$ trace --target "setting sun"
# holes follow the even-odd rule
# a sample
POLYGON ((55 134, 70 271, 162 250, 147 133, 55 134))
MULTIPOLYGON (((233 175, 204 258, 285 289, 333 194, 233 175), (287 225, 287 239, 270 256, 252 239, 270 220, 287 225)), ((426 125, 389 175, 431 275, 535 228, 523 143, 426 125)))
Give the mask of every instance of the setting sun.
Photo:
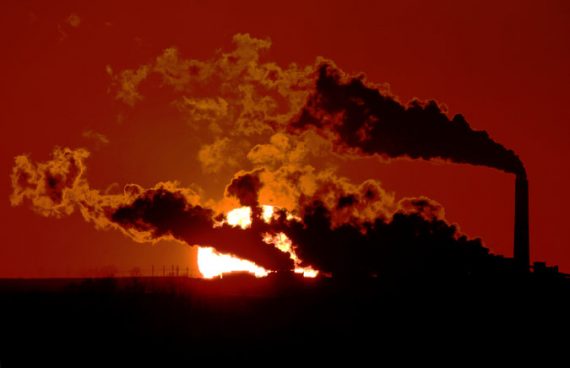
POLYGON ((208 247, 200 247, 198 250, 197 260, 200 273, 202 274, 203 278, 209 279, 222 276, 225 273, 245 271, 250 273, 258 277, 263 277, 268 275, 270 272, 252 262, 228 255, 219 253, 212 248, 208 247))
MULTIPOLYGON (((222 277, 223 274, 234 272, 247 272, 259 277, 266 277, 271 271, 266 269, 250 261, 227 254, 223 254, 210 247, 198 247, 197 259, 198 269, 203 277, 208 279, 216 277, 222 277)), ((292 242, 285 234, 280 232, 273 235, 266 233, 262 240, 270 246, 274 246, 281 251, 288 254, 295 264, 294 272, 300 274, 308 278, 315 278, 319 272, 311 267, 301 267, 301 261, 295 252, 292 242)), ((251 226, 252 221, 251 214, 252 212, 250 207, 241 207, 229 211, 226 216, 226 220, 229 225, 245 229, 251 226)), ((269 205, 263 205, 261 217, 266 223, 270 222, 274 211, 274 207, 269 205)))

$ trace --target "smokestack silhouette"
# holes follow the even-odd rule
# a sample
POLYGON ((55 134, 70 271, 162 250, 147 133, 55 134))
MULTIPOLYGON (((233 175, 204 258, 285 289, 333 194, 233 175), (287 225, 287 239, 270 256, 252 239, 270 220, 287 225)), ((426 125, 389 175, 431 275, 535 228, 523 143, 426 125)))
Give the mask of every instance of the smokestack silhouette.
POLYGON ((521 160, 513 151, 494 141, 486 131, 473 130, 462 115, 455 115, 451 120, 435 101, 422 102, 414 100, 407 104, 400 103, 394 96, 372 84, 366 82, 362 76, 349 76, 330 63, 325 62, 317 69, 315 91, 311 94, 301 112, 290 124, 290 130, 295 132, 313 129, 332 139, 334 149, 338 152, 353 155, 369 156, 378 155, 391 158, 408 157, 415 159, 441 159, 453 162, 491 167, 516 175, 515 202, 514 261, 518 269, 529 271, 529 262, 528 182, 525 169, 521 160))
POLYGON ((528 272, 530 263, 529 234, 529 208, 528 185, 528 181, 525 170, 521 172, 517 173, 515 181, 515 214, 514 237, 514 261, 516 269, 524 272, 528 272))

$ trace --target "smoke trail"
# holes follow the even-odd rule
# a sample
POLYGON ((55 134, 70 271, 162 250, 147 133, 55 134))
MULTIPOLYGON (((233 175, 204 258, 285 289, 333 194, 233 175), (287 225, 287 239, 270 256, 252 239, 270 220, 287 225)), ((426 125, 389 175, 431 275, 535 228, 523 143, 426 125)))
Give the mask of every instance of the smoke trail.
POLYGON ((493 141, 485 131, 472 130, 462 115, 456 115, 450 120, 435 101, 422 102, 415 100, 406 105, 402 105, 392 96, 373 86, 367 85, 362 77, 349 77, 330 63, 324 62, 317 68, 315 88, 301 112, 290 124, 290 129, 297 132, 312 128, 329 137, 334 141, 336 150, 340 152, 367 155, 377 154, 393 158, 404 156, 429 160, 438 158, 459 163, 488 166, 512 173, 524 172, 523 164, 514 152, 493 141))
POLYGON ((251 173, 240 173, 236 174, 226 189, 226 194, 237 198, 242 206, 248 206, 254 208, 259 207, 259 202, 258 198, 262 183, 259 174, 261 170, 257 170, 251 173))
POLYGON ((13 190, 10 200, 13 206, 29 202, 33 210, 44 216, 60 217, 71 214, 78 209, 83 217, 100 229, 118 229, 137 242, 155 242, 162 239, 175 239, 191 245, 201 245, 214 247, 221 252, 235 255, 252 261, 263 267, 273 270, 288 270, 294 266, 288 255, 265 243, 261 233, 253 228, 244 230, 215 222, 221 216, 209 208, 201 206, 198 194, 187 188, 180 188, 177 183, 170 182, 158 183, 154 188, 145 189, 133 183, 126 186, 123 194, 103 194, 90 187, 84 176, 86 169, 84 161, 90 153, 83 149, 56 148, 53 153, 53 158, 45 162, 35 163, 27 156, 17 156, 11 177, 13 190))
MULTIPOLYGON (((277 209, 268 224, 254 217, 251 230, 272 235, 283 233, 291 240, 293 249, 302 261, 300 266, 309 266, 337 277, 367 277, 380 274, 386 277, 396 277, 418 275, 448 275, 463 276, 484 273, 493 268, 496 260, 483 245, 480 239, 469 239, 460 233, 456 227, 445 221, 443 206, 426 197, 402 199, 389 208, 379 185, 373 181, 367 181, 358 186, 348 185, 330 175, 311 196, 303 195, 299 198, 296 216, 283 209, 277 209)), ((260 171, 238 173, 226 190, 239 198, 241 204, 251 206, 253 213, 260 213, 258 197, 263 185, 259 180, 260 171)))
POLYGON ((295 250, 301 260, 324 273, 329 273, 336 277, 367 277, 378 274, 386 279, 424 275, 443 275, 457 277, 468 277, 487 273, 498 266, 495 256, 491 255, 478 239, 470 239, 460 234, 455 226, 438 217, 433 210, 439 206, 426 198, 410 200, 389 219, 378 219, 370 221, 354 221, 335 226, 332 221, 333 209, 327 208, 321 201, 315 201, 303 207, 303 216, 298 219, 287 219, 282 215, 277 217, 272 226, 287 235, 295 245, 295 250))
POLYGON ((133 229, 137 232, 149 233, 152 239, 156 239, 171 236, 190 245, 210 246, 223 253, 232 254, 251 261, 270 270, 291 270, 293 265, 288 255, 262 241, 261 233, 253 229, 243 229, 225 224, 215 226, 214 220, 215 214, 211 209, 189 203, 181 193, 160 188, 148 190, 142 193, 131 203, 120 207, 112 211, 109 217, 112 221, 128 231, 133 229))
POLYGON ((488 252, 478 240, 468 240, 444 220, 442 207, 427 198, 405 199, 398 202, 373 179, 357 185, 335 174, 335 163, 339 155, 379 155, 392 158, 439 159, 492 167, 522 176, 525 168, 516 154, 491 139, 486 132, 472 130, 461 114, 449 119, 435 101, 413 101, 405 106, 389 93, 359 77, 347 76, 331 62, 319 60, 314 66, 303 68, 292 65, 287 68, 260 61, 260 52, 270 46, 271 42, 237 34, 234 38, 235 50, 205 61, 182 59, 175 49, 168 49, 151 64, 118 73, 108 70, 118 90, 115 97, 133 106, 143 97, 136 87, 152 73, 159 75, 178 97, 173 103, 188 119, 190 126, 206 143, 196 153, 205 173, 230 174, 240 169, 226 188, 225 196, 237 198, 241 205, 252 207, 253 221, 249 229, 233 228, 220 222, 221 216, 204 203, 200 195, 173 182, 163 182, 148 190, 134 184, 126 185, 124 193, 112 195, 90 188, 85 176, 84 160, 90 155, 86 150, 56 149, 52 160, 35 164, 28 156, 18 156, 12 173, 12 206, 28 202, 40 215, 60 217, 79 210, 83 217, 97 227, 118 229, 138 242, 154 242, 160 239, 174 239, 192 245, 209 245, 273 270, 292 269, 289 256, 264 243, 263 236, 283 232, 290 237, 303 260, 326 272, 341 274, 386 272, 405 258, 422 269, 434 263, 445 269, 432 255, 445 259, 450 254, 463 259, 467 265, 479 264, 473 259, 487 259, 488 252), (294 214, 279 211, 268 225, 259 219, 261 203, 285 207, 294 214), (201 86, 211 86, 216 93, 200 94, 201 86))
MULTIPOLYGON (((84 176, 87 151, 57 148, 51 160, 34 164, 27 156, 17 156, 12 175, 13 192, 12 205, 19 205, 28 201, 34 210, 43 215, 59 217, 73 213, 77 208, 86 220, 103 229, 118 229, 137 242, 155 242, 162 239, 174 239, 190 245, 212 246, 219 251, 250 260, 270 270, 292 270, 294 266, 288 254, 265 243, 262 239, 267 235, 285 234, 292 240, 294 249, 305 266, 312 266, 319 270, 341 276, 427 272, 477 272, 490 262, 490 256, 479 240, 469 240, 443 219, 443 207, 428 198, 402 199, 392 209, 377 182, 367 181, 358 186, 348 184, 331 176, 321 183, 319 189, 311 195, 304 194, 299 197, 297 216, 292 216, 284 210, 278 210, 267 224, 254 217, 251 227, 243 229, 219 222, 222 217, 213 210, 200 204, 200 198, 195 192, 171 182, 159 183, 154 188, 146 189, 134 184, 126 186, 123 194, 104 194, 90 188, 84 176)), ((237 173, 225 192, 238 198, 242 204, 251 206, 254 214, 260 212, 258 196, 263 185, 259 177, 261 170, 237 173)))

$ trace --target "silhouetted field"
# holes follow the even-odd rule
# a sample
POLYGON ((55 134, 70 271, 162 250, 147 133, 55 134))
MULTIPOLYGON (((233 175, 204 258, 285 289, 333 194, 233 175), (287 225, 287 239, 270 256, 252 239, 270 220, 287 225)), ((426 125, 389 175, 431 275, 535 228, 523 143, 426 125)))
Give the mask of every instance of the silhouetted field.
POLYGON ((0 363, 2 367, 31 366, 190 366, 202 361, 214 366, 224 363, 236 364, 245 362, 254 365, 293 364, 300 365, 333 363, 340 359, 351 359, 349 366, 363 366, 355 362, 369 362, 365 366, 377 366, 386 359, 394 359, 402 364, 410 360, 435 361, 459 359, 457 365, 498 354, 509 359, 524 359, 527 353, 542 347, 555 351, 567 344, 570 286, 564 277, 531 275, 496 277, 492 279, 443 281, 433 278, 384 282, 378 279, 344 280, 323 279, 309 280, 287 275, 258 279, 245 275, 236 275, 217 280, 160 277, 151 278, 15 280, 0 280, 0 363), (560 339, 554 334, 562 331, 560 339))

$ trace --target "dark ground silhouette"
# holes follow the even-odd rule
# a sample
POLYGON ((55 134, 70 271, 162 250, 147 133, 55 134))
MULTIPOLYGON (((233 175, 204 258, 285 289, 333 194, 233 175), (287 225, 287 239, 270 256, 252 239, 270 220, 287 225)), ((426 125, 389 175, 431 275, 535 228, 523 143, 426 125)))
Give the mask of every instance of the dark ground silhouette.
POLYGON ((320 366, 349 358, 349 366, 376 366, 394 359, 401 364, 411 361, 464 363, 500 357, 512 362, 540 349, 548 349, 549 353, 564 351, 569 329, 570 284, 564 276, 539 266, 537 272, 528 274, 505 273, 459 279, 445 278, 438 274, 387 280, 380 278, 306 279, 284 274, 258 279, 240 273, 217 281, 172 277, 155 277, 91 279, 0 280, 0 363, 2 367, 35 366, 174 366, 204 362, 217 367, 220 363, 262 365, 287 364, 320 366))

